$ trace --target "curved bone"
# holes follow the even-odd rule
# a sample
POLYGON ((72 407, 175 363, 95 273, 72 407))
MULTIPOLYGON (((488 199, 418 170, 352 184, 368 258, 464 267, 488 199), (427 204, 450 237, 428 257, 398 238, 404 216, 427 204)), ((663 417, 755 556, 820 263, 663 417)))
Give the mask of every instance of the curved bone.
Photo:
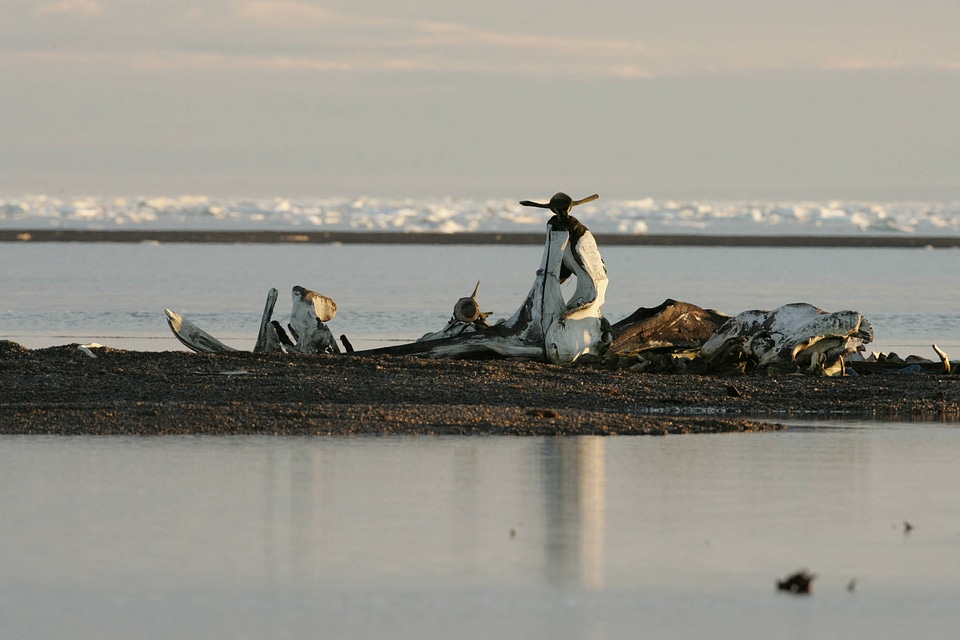
MULTIPOLYGON (((444 331, 427 335, 416 343, 359 352, 363 354, 425 355, 436 357, 482 357, 491 355, 543 359, 555 363, 570 363, 587 354, 602 355, 611 342, 610 324, 601 313, 608 281, 605 268, 594 238, 587 228, 566 212, 575 204, 566 194, 557 194, 551 202, 555 206, 532 204, 553 210, 556 214, 547 224, 547 235, 541 264, 533 284, 525 300, 512 316, 490 327, 476 327, 475 331, 467 333, 463 325, 449 325, 444 331), (561 284, 570 274, 577 277, 577 285, 568 302, 564 299, 561 284)), ((593 200, 592 196, 577 203, 593 200)))
POLYGON ((540 269, 524 304, 502 326, 513 330, 516 339, 527 345, 542 345, 544 358, 553 363, 569 363, 588 353, 600 355, 610 343, 609 324, 601 314, 608 282, 605 267, 592 234, 575 218, 557 214, 548 223, 547 239, 540 269), (568 272, 577 277, 577 286, 569 301, 565 301, 560 286, 568 272))
POLYGON ((942 367, 942 371, 945 375, 951 373, 951 364, 946 352, 941 349, 938 345, 934 344, 933 343, 932 348, 940 359, 942 367))
MULTIPOLYGON (((601 316, 608 281, 605 267, 593 236, 584 226, 584 232, 576 241, 571 233, 569 249, 564 251, 562 263, 576 278, 576 288, 570 299, 564 302, 559 286, 561 279, 547 281, 550 286, 544 293, 544 310, 552 302, 561 308, 561 318, 546 328, 547 360, 556 363, 572 362, 582 355, 589 353, 598 354, 606 349, 611 341, 610 324, 601 316)), ((568 218, 580 225, 576 218, 568 218)), ((549 318, 545 311, 544 318, 549 318)))
POLYGON ((234 352, 238 350, 221 342, 189 321, 170 309, 164 309, 168 324, 177 339, 188 348, 199 353, 215 353, 234 352))

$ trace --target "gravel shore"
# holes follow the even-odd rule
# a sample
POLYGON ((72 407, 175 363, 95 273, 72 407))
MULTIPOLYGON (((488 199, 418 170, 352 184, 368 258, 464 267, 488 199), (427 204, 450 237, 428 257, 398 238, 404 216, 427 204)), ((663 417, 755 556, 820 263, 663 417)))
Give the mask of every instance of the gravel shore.
POLYGON ((845 378, 826 378, 801 375, 728 377, 634 373, 630 371, 512 361, 457 361, 391 357, 305 356, 248 353, 201 355, 183 351, 135 352, 105 348, 93 350, 94 359, 73 344, 32 351, 10 341, 0 341, 0 434, 235 434, 346 435, 352 434, 649 435, 780 430, 784 419, 847 418, 960 421, 960 375, 891 373, 845 378))

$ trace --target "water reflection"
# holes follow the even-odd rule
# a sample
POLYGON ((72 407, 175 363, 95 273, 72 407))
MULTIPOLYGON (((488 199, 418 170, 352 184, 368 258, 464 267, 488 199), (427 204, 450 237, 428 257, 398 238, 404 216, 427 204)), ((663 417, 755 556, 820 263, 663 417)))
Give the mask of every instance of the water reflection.
POLYGON ((461 637, 466 629, 484 637, 621 637, 644 627, 659 637, 773 637, 793 624, 800 606, 811 635, 836 635, 836 629, 862 631, 869 620, 873 637, 882 637, 887 623, 912 615, 918 634, 926 638, 958 625, 956 572, 960 438, 954 426, 873 424, 859 428, 804 429, 770 434, 652 438, 384 438, 327 439, 261 438, 0 438, 0 638, 122 638, 182 636, 187 627, 195 637, 461 637), (804 604, 778 599, 772 581, 802 566, 817 573, 816 599, 804 604), (854 596, 845 587, 854 576, 859 585, 854 596), (904 535, 905 518, 917 527, 904 535))
POLYGON ((597 589, 603 586, 604 570, 605 503, 605 439, 597 437, 568 439, 562 438, 544 440, 541 446, 541 476, 545 526, 544 553, 544 568, 547 578, 554 583, 578 582, 589 589, 597 589))
POLYGON ((536 563, 536 572, 551 584, 600 589, 604 582, 606 440, 592 437, 498 442, 475 439, 432 441, 427 456, 413 455, 406 442, 393 442, 398 451, 369 459, 360 452, 368 443, 355 443, 353 447, 265 447, 246 461, 248 480, 259 480, 259 490, 250 485, 243 492, 259 504, 258 524, 247 523, 247 532, 231 531, 231 539, 251 538, 263 579, 269 583, 286 580, 319 581, 360 571, 379 571, 391 579, 412 570, 436 567, 484 577, 510 570, 512 565, 536 563), (510 493, 519 487, 529 487, 529 492, 510 493), (446 481, 427 480, 438 473, 446 481))

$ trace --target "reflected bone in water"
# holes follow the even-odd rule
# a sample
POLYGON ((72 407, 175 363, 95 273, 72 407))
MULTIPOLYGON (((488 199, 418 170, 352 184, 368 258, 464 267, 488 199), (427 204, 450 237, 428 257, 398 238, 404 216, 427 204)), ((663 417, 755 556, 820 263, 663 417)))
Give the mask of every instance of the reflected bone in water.
POLYGON ((598 589, 604 586, 605 490, 605 439, 600 437, 584 438, 559 438, 545 440, 541 446, 541 469, 544 497, 544 514, 546 521, 544 548, 545 556, 544 569, 549 580, 556 583, 577 583, 589 589, 598 589))

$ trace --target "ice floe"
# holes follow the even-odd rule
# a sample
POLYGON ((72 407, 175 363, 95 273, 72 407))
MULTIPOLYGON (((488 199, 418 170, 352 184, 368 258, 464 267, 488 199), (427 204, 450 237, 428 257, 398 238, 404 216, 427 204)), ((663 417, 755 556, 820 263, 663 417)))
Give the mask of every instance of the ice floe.
MULTIPOLYGON (((45 195, 0 198, 0 229, 103 229, 122 228, 206 230, 357 230, 411 232, 540 232, 548 216, 520 206, 514 199, 411 198, 218 198, 201 195, 155 196, 132 198, 89 196, 70 198, 45 195)), ((602 198, 578 210, 578 218, 595 233, 631 234, 872 235, 905 234, 939 236, 960 235, 960 203, 758 202, 727 202, 602 198)))

